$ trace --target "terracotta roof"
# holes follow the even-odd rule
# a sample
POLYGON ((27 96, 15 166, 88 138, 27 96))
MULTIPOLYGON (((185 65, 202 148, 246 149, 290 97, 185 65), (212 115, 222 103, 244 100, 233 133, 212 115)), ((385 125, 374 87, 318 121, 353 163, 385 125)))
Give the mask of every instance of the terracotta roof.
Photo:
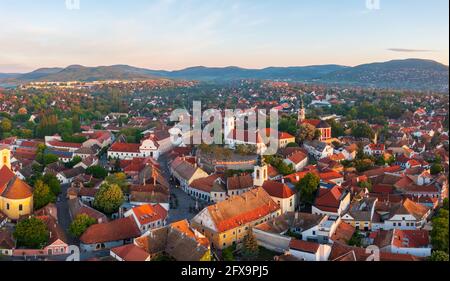
POLYGON ((355 232, 356 228, 349 224, 345 222, 341 222, 338 226, 335 231, 330 238, 333 242, 338 242, 347 244, 355 232))
POLYGON ((140 153, 140 144, 122 143, 117 142, 113 144, 109 150, 109 151, 114 152, 134 153, 140 153))
POLYGON ((290 242, 289 246, 290 248, 291 249, 303 252, 311 253, 316 254, 320 247, 320 244, 313 242, 304 241, 302 240, 292 239, 290 242))
POLYGON ((392 216, 398 214, 408 214, 412 215, 417 219, 423 219, 425 215, 429 212, 428 208, 418 203, 414 202, 407 198, 402 203, 394 205, 393 209, 391 210, 391 214, 392 216))
POLYGON ((133 208, 132 209, 132 210, 135 216, 141 225, 149 224, 149 223, 160 220, 164 220, 167 218, 168 212, 159 204, 154 205, 146 204, 147 205, 143 205, 133 208))
MULTIPOLYGON (((331 251, 329 258, 330 261, 366 261, 371 254, 366 254, 366 249, 357 247, 353 247, 337 242, 333 243, 331 251)), ((380 261, 420 261, 420 258, 412 255, 400 254, 395 254, 384 252, 380 252, 380 261)))
POLYGON ((392 244, 399 248, 421 248, 430 246, 430 241, 429 232, 425 230, 407 230, 393 229, 393 237, 392 244))
POLYGON ((252 175, 248 174, 246 175, 242 175, 230 177, 227 178, 227 189, 230 190, 236 190, 252 188, 253 186, 253 179, 252 175))
POLYGON ((195 189, 209 193, 210 193, 213 187, 214 183, 220 176, 221 175, 215 174, 204 178, 202 178, 192 181, 192 184, 191 182, 190 187, 195 189))
POLYGON ((146 261, 149 257, 150 255, 146 251, 139 247, 133 244, 129 244, 131 245, 126 245, 110 249, 112 250, 110 251, 119 257, 124 261, 146 261))
POLYGON ((17 200, 29 198, 33 196, 31 187, 23 181, 16 176, 8 167, 4 166, 0 171, 0 196, 6 198, 13 200, 17 200))
POLYGON ((319 209, 324 211, 328 211, 335 212, 338 210, 344 191, 341 187, 337 186, 332 187, 331 189, 319 188, 318 194, 315 200, 314 206, 319 209))
POLYGON ((297 164, 303 161, 308 158, 307 154, 306 154, 301 151, 297 151, 288 156, 287 159, 288 159, 292 162, 296 164, 297 164))
POLYGON ((238 196, 232 196, 227 200, 208 207, 206 207, 215 225, 219 232, 223 232, 237 227, 244 224, 255 221, 263 217, 280 210, 280 208, 263 188, 256 188, 238 196))
POLYGON ((296 194, 296 193, 285 184, 279 182, 273 181, 265 181, 263 185, 264 190, 271 196, 273 197, 285 199, 290 198, 296 194))
POLYGON ((97 224, 90 226, 80 238, 80 241, 84 244, 91 244, 109 242, 128 239, 139 237, 141 233, 133 218, 129 217, 115 220, 111 222, 101 224, 97 224))

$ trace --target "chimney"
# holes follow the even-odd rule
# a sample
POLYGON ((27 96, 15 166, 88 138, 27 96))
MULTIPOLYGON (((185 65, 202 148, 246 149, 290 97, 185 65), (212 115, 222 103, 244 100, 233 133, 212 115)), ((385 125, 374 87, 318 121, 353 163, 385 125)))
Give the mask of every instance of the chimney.
POLYGON ((285 182, 285 179, 283 177, 281 181, 284 185, 285 182))

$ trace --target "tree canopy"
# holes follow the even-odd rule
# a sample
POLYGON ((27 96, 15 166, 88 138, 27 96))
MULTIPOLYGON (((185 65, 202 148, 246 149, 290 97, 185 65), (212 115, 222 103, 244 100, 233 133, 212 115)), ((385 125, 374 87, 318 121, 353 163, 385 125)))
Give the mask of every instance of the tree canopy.
POLYGON ((124 200, 124 196, 122 190, 118 184, 114 184, 104 183, 100 188, 95 197, 94 202, 94 207, 98 210, 104 213, 109 215, 114 213, 118 211, 124 200))
POLYGON ((296 188, 300 193, 300 201, 303 203, 311 205, 313 204, 315 198, 315 194, 319 186, 320 182, 320 178, 316 175, 312 173, 308 173, 296 184, 296 188))
POLYGON ((19 221, 17 225, 13 234, 14 237, 17 241, 18 246, 30 249, 41 249, 48 243, 49 237, 49 232, 45 223, 41 220, 33 217, 19 221))

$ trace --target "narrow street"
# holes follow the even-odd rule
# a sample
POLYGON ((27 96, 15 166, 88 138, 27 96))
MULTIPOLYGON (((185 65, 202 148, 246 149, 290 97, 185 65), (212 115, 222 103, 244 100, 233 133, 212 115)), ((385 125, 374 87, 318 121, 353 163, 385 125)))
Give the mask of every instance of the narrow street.
POLYGON ((163 175, 170 184, 170 190, 172 203, 176 200, 177 204, 176 208, 171 208, 169 212, 169 217, 168 222, 171 223, 181 220, 188 219, 186 220, 191 220, 197 213, 190 213, 190 208, 196 206, 196 201, 188 195, 183 191, 175 186, 170 180, 170 173, 168 164, 168 160, 166 155, 161 155, 158 160, 161 166, 161 171, 163 175))
POLYGON ((67 196, 67 190, 69 187, 68 183, 64 185, 61 185, 61 193, 58 197, 58 199, 56 203, 58 214, 58 222, 59 224, 65 232, 68 241, 66 242, 70 245, 75 245, 75 241, 74 240, 71 236, 68 231, 71 221, 67 196))

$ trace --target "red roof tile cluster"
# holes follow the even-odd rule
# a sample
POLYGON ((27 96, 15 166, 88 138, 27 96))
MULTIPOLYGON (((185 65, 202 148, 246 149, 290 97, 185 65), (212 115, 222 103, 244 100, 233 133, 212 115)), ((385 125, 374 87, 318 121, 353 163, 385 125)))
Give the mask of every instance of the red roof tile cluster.
POLYGON ((129 239, 139 237, 141 233, 136 223, 132 217, 128 217, 126 218, 118 219, 107 223, 97 224, 90 226, 80 238, 80 241, 84 244, 92 244, 109 242, 129 239))
POLYGON ((114 152, 134 153, 139 153, 140 151, 140 144, 122 143, 117 142, 113 144, 109 150, 109 151, 114 152))
POLYGON ((303 252, 316 254, 320 247, 320 244, 313 242, 306 241, 294 239, 293 238, 290 242, 289 246, 290 248, 291 249, 303 252))
POLYGON ((139 247, 133 244, 129 244, 131 245, 126 245, 118 247, 111 249, 111 252, 118 256, 119 257, 124 261, 131 262, 146 261, 149 257, 150 256, 146 251, 139 247))
POLYGON ((30 186, 16 176, 7 166, 3 166, 0 170, 0 196, 6 198, 13 200, 17 200, 30 198, 33 194, 30 186))
POLYGON ((285 199, 290 198, 296 194, 296 193, 285 184, 279 182, 273 181, 265 181, 263 185, 264 190, 271 196, 273 197, 285 199))
POLYGON ((334 186, 334 187, 330 189, 322 188, 319 189, 318 194, 315 200, 314 206, 319 209, 324 211, 337 212, 340 206, 341 200, 342 197, 344 192, 343 188, 342 188, 338 186, 334 186))
POLYGON ((159 204, 153 206, 149 204, 145 204, 147 205, 143 205, 133 208, 132 210, 135 216, 141 225, 143 225, 160 220, 165 220, 167 217, 168 213, 166 209, 165 209, 159 204))

